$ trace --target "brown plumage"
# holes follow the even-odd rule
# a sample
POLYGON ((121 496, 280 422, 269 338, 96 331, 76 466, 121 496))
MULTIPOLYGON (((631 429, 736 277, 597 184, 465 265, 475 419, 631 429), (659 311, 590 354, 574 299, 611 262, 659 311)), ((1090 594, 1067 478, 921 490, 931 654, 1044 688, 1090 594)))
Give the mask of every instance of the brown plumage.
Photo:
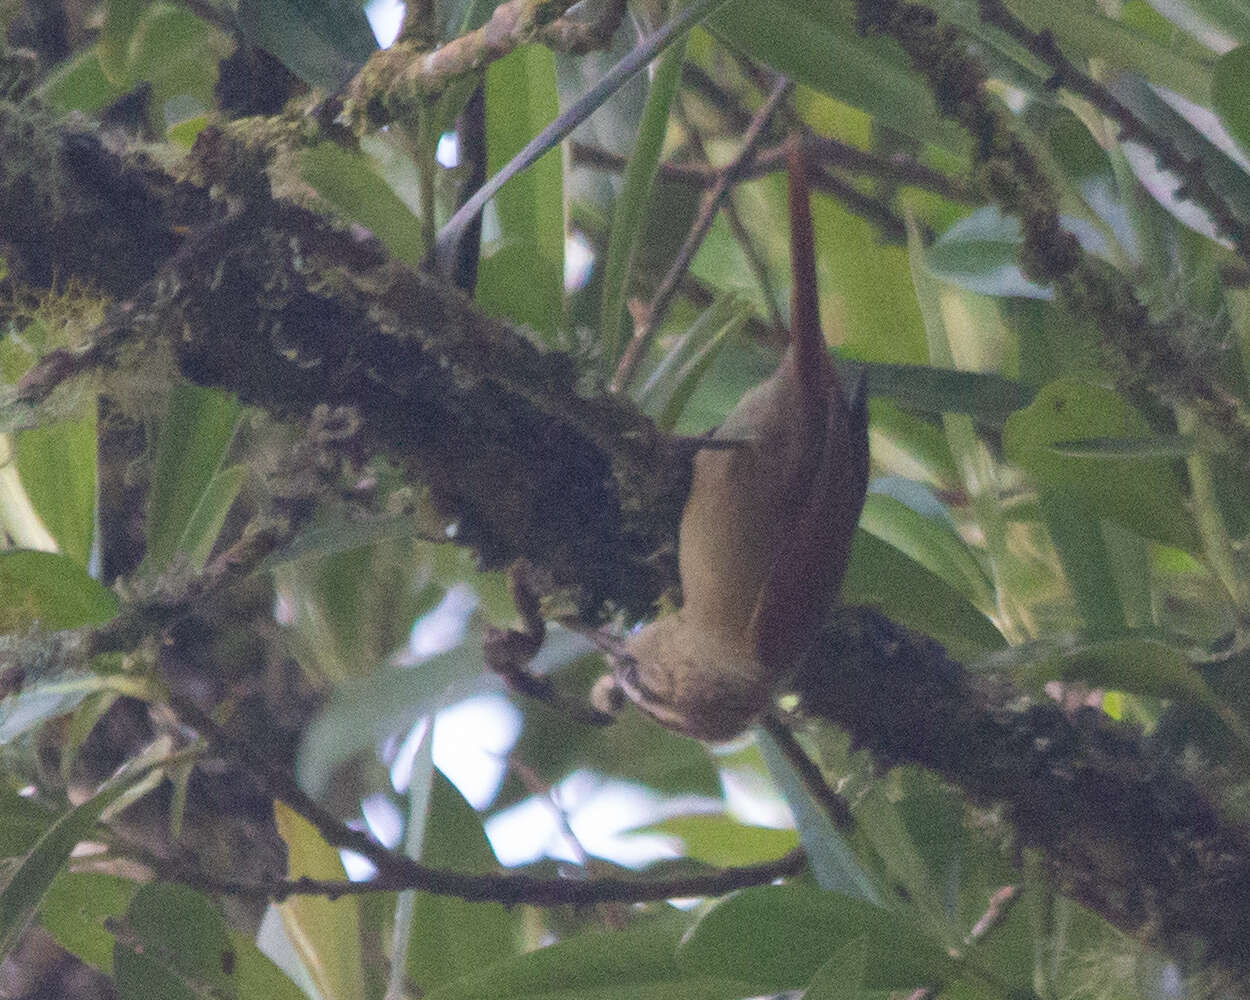
POLYGON ((616 682, 639 706, 670 728, 701 739, 724 740, 744 730, 765 707, 775 686, 806 654, 841 583, 866 489, 868 462, 867 425, 864 392, 849 400, 831 363, 820 325, 809 201, 801 146, 795 141, 790 151, 789 184, 793 286, 790 344, 773 376, 745 395, 713 436, 740 446, 701 450, 695 459, 692 486, 680 526, 678 555, 684 605, 631 636, 615 668, 616 682))

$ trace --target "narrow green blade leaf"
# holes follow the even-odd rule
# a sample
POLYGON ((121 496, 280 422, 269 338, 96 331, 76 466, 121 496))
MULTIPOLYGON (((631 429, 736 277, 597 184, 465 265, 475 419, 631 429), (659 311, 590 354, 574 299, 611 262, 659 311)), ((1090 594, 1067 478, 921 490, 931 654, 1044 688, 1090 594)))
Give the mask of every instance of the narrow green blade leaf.
POLYGON ((605 380, 610 377, 623 351, 626 297, 629 289, 635 248, 647 217, 652 187, 659 166, 672 100, 680 81, 681 67, 685 57, 686 41, 684 36, 661 56, 653 76, 636 143, 625 172, 622 188, 616 203, 604 272, 599 321, 602 373, 605 380))
POLYGON ((762 730, 756 735, 759 745, 770 772, 777 783, 794 817, 801 841, 807 853, 808 862, 820 887, 875 904, 881 904, 882 896, 871 875, 859 864, 849 846, 828 815, 813 798, 770 734, 762 730))
POLYGON ((237 427, 242 407, 232 395, 188 384, 179 384, 171 392, 168 411, 162 423, 157 445, 149 503, 146 562, 152 571, 161 572, 169 566, 205 491, 218 471, 237 427))
POLYGON ((95 405, 86 406, 86 415, 76 419, 30 429, 17 434, 15 443, 17 469, 23 486, 31 502, 62 552, 84 568, 88 567, 94 527, 97 468, 97 426, 95 405))
POLYGON ((209 557, 230 509, 249 474, 247 465, 239 464, 219 472, 209 483, 188 520, 177 548, 186 554, 190 566, 194 569, 202 569, 209 557))
POLYGON ((335 768, 359 752, 373 746, 385 737, 406 729, 417 719, 438 710, 452 685, 477 678, 485 665, 480 644, 466 642, 452 650, 432 657, 412 667, 379 670, 369 676, 340 685, 325 710, 307 729, 297 762, 297 771, 301 785, 315 795, 323 791, 335 768))
POLYGON ((134 762, 105 784, 90 798, 59 817, 9 873, 0 895, 0 957, 9 955, 58 874, 66 863, 75 846, 90 835, 104 810, 146 776, 152 767, 152 762, 134 762))
MULTIPOLYGON (((359 902, 352 897, 333 900, 317 896, 296 896, 278 905, 283 922, 300 957, 323 997, 333 997, 337 1000, 364 1000, 365 983, 361 948, 359 902)), ((326 843, 308 821, 280 802, 275 804, 275 816, 279 833, 287 845, 289 876, 343 880, 345 873, 337 850, 326 843)))
POLYGON ((657 426, 670 432, 676 425, 688 402, 727 339, 739 332, 751 316, 748 303, 727 295, 705 310, 679 340, 649 378, 641 393, 640 406, 649 413, 655 414, 657 426))
POLYGON ((419 266, 426 249, 422 241, 420 220, 377 171, 374 159, 364 153, 345 149, 333 142, 323 142, 301 152, 299 159, 300 176, 316 189, 318 195, 346 217, 363 225, 376 235, 396 257, 413 266, 419 266))
MULTIPOLYGON (((552 344, 562 321, 565 229, 562 164, 558 150, 552 149, 496 195, 494 203, 500 226, 500 240, 485 248, 474 297, 485 311, 531 328, 552 344)), ((541 45, 524 46, 488 67, 485 86, 488 171, 500 169, 547 123, 558 115, 554 53, 541 45)))
POLYGON ((1213 83, 1213 105, 1225 127, 1245 152, 1250 153, 1250 45, 1243 45, 1221 56, 1215 67, 1213 83))

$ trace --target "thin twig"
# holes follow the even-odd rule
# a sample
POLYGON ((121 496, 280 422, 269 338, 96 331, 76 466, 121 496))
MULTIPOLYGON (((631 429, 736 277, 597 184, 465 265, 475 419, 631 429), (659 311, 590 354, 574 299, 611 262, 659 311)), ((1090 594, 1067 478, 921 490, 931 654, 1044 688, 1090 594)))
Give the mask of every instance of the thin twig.
POLYGON ((431 868, 398 857, 390 870, 364 882, 302 878, 245 882, 222 879, 173 863, 160 866, 163 878, 179 881, 201 891, 249 899, 280 901, 293 896, 316 895, 334 898, 408 890, 455 897, 474 902, 499 902, 509 905, 524 904, 548 907, 565 905, 586 906, 608 902, 631 903, 653 902, 676 898, 711 897, 800 875, 806 868, 806 854, 799 848, 773 861, 755 865, 713 869, 690 875, 659 879, 639 877, 605 876, 580 880, 530 876, 521 874, 477 875, 431 868))
MULTIPOLYGON (((930 191, 957 202, 971 204, 982 201, 968 183, 909 158, 900 156, 885 156, 865 151, 835 139, 809 134, 803 140, 805 152, 811 165, 837 168, 930 191)), ((574 142, 571 147, 573 164, 614 172, 623 172, 627 163, 627 157, 586 143, 574 142)), ((703 164, 668 162, 660 165, 659 172, 664 179, 703 188, 713 187, 719 171, 703 164)), ((735 183, 750 181, 785 169, 785 143, 762 150, 746 164, 736 178, 735 183)))
POLYGON ((546 906, 655 901, 677 897, 720 895, 733 890, 799 874, 805 866, 805 855, 795 851, 767 864, 721 869, 682 877, 654 880, 614 877, 580 880, 541 878, 522 875, 471 874, 428 867, 384 847, 362 832, 349 827, 305 793, 289 772, 232 735, 189 700, 171 694, 170 703, 181 719, 253 775, 273 798, 280 800, 307 820, 330 845, 359 853, 376 867, 378 876, 367 882, 307 879, 276 879, 253 882, 225 881, 192 869, 170 865, 163 873, 196 888, 245 898, 281 900, 292 895, 322 895, 330 897, 409 889, 470 900, 546 906))
POLYGON ((888 202, 865 194, 827 169, 810 171, 808 181, 812 189, 833 197, 842 203, 846 209, 877 226, 886 241, 905 245, 907 237, 906 223, 890 206, 888 202))
POLYGON ((760 719, 760 725, 775 742, 799 777, 804 787, 840 831, 848 832, 854 828, 854 819, 848 804, 826 781, 818 768, 799 744, 790 729, 773 712, 768 712, 760 719))
MULTIPOLYGON (((1016 885, 1008 885, 1000 888, 993 893, 985 911, 964 939, 964 948, 970 948, 981 940, 1007 917, 1020 895, 1020 887, 1016 885)), ((926 986, 916 990, 907 996, 907 1000, 931 1000, 941 991, 939 986, 926 986)))
POLYGON ((743 146, 738 156, 721 170, 716 183, 706 195, 703 205, 674 262, 662 280, 631 340, 612 379, 610 389, 618 393, 627 386, 673 300, 681 281, 708 232, 721 205, 743 166, 753 155, 773 114, 793 86, 786 78, 780 78, 768 99, 756 115, 744 138, 743 146))
MULTIPOLYGON (((743 252, 768 305, 772 322, 776 329, 782 330, 787 327, 778 305, 776 292, 765 262, 754 240, 743 223, 734 198, 734 194, 731 190, 726 197, 724 206, 727 220, 735 238, 743 252)), ((697 126, 690 120, 679 93, 676 104, 676 111, 693 148, 702 160, 711 165, 711 160, 697 126)))

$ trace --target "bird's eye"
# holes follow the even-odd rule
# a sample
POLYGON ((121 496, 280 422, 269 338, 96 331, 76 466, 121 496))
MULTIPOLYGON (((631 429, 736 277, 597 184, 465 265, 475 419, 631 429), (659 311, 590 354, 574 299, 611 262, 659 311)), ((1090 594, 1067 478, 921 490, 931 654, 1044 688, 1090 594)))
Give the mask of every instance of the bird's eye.
POLYGON ((656 691, 643 680, 639 668, 638 661, 632 657, 622 657, 618 662, 616 668, 616 675, 626 689, 635 695, 654 705, 662 705, 667 704, 667 699, 656 691))

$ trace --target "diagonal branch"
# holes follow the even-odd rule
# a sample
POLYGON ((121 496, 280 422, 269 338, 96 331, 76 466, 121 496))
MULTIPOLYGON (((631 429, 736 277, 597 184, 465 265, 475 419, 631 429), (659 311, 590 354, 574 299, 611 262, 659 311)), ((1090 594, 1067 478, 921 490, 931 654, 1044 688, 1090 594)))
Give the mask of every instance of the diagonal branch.
POLYGON ((1022 845, 1040 848, 1058 888, 1121 929, 1181 957, 1205 952, 1207 959, 1242 976, 1250 970, 1250 838, 1243 827, 1225 817, 1178 760, 1153 745, 1135 728, 1118 724, 1096 709, 1083 709, 1070 716, 1055 702, 1030 703, 1005 682, 971 675, 930 638, 909 631, 867 608, 850 608, 822 635, 796 682, 803 712, 846 729, 856 748, 868 750, 884 767, 914 763, 944 776, 980 803, 1004 807, 1022 845))
POLYGON ((778 81, 769 97, 756 115, 743 140, 743 145, 738 155, 720 171, 716 184, 708 191, 700 210, 676 258, 657 289, 621 359, 611 384, 613 391, 619 393, 630 381, 637 366, 643 358, 685 275, 740 171, 753 155, 773 114, 789 92, 792 84, 783 78, 778 81))
POLYGON ((800 849, 771 862, 660 879, 604 877, 585 879, 551 879, 518 874, 471 874, 428 867, 380 845, 363 832, 352 829, 306 794, 287 771, 233 736, 188 700, 172 694, 170 703, 184 721, 258 779, 267 792, 306 818, 329 844, 359 853, 375 865, 379 875, 367 882, 279 879, 249 883, 220 880, 183 865, 165 867, 164 875, 205 890, 246 898, 281 900, 292 895, 324 895, 332 898, 384 891, 415 890, 469 900, 546 906, 655 901, 677 897, 712 896, 801 874, 807 862, 800 849))

